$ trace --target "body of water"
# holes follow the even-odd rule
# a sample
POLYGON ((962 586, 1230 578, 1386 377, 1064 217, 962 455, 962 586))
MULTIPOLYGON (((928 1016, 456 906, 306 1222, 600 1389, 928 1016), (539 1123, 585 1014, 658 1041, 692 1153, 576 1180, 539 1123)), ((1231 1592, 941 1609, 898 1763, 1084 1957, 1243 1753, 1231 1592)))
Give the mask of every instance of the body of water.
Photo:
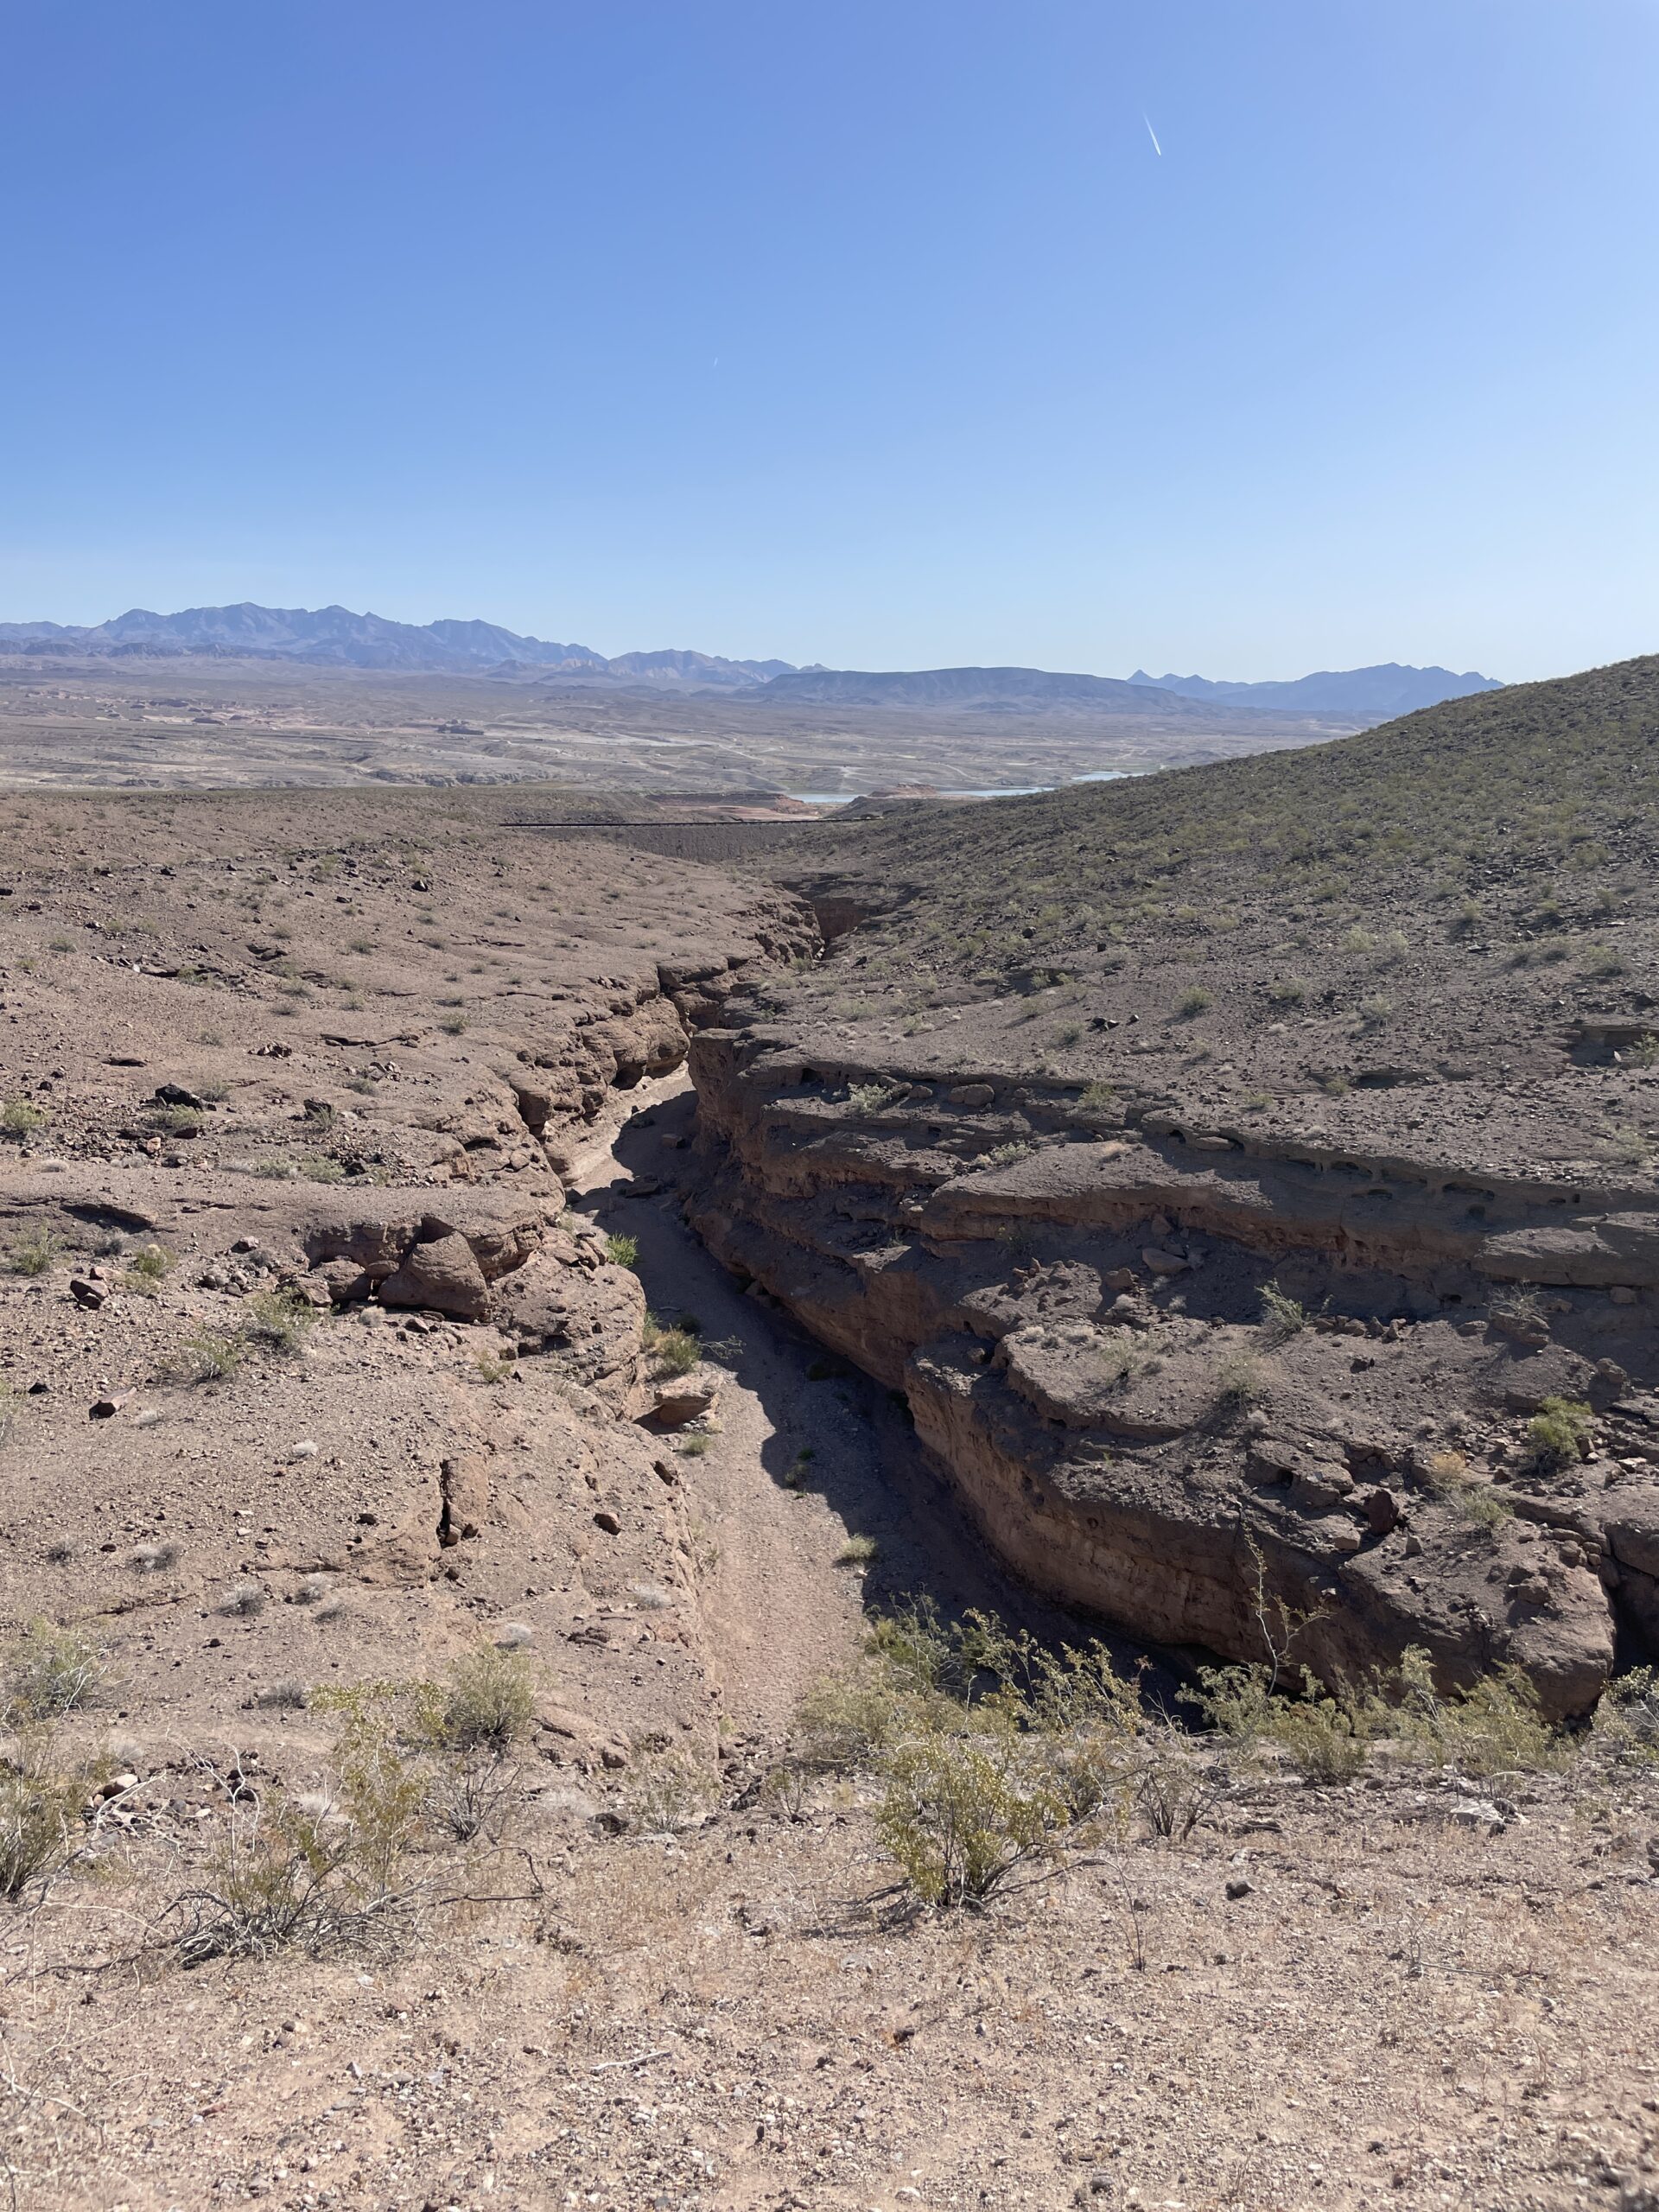
MULTIPOLYGON (((1064 783, 1033 786, 1011 786, 942 790, 938 795, 945 798, 992 799, 1014 796, 1033 795, 1081 784, 1121 779, 1141 772, 1106 770, 1084 772, 1066 779, 1064 783)), ((787 795, 803 803, 813 804, 845 804, 869 794, 863 791, 817 792, 790 791, 787 795)))

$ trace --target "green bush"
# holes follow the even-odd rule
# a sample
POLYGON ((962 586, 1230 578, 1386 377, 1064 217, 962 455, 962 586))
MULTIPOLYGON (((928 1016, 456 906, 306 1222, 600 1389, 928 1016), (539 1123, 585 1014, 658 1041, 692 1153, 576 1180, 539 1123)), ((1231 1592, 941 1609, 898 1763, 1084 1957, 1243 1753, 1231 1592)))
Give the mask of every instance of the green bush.
POLYGON ((915 1901, 929 1906, 982 1905, 1022 1867, 1060 1859, 1135 1787, 1141 1769, 1133 1752, 1141 1722, 1135 1699, 1100 1645, 1053 1652, 981 1613, 947 1627, 925 1604, 876 1624, 861 1667, 820 1684, 802 1707, 796 1726, 798 1760, 805 1766, 873 1768, 882 1790, 876 1829, 915 1901))
POLYGON ((1540 1470, 1557 1471, 1579 1463, 1593 1428, 1592 1408, 1586 1402, 1553 1396, 1544 1400, 1538 1413, 1528 1424, 1526 1433, 1531 1463, 1540 1470))
POLYGON ((246 1299, 247 1332, 253 1340, 289 1351, 301 1348, 319 1318, 319 1312, 298 1291, 275 1289, 257 1293, 246 1299))
POLYGON ((163 1379, 188 1383, 197 1383, 232 1377, 241 1369, 245 1355, 245 1341, 199 1326, 188 1333, 174 1353, 162 1364, 163 1379))
POLYGON ((1178 1001, 1176 1011, 1181 1020, 1192 1020, 1207 1010, 1214 1003, 1212 995, 1201 988, 1194 987, 1185 993, 1178 1001))
POLYGON ((655 1376, 676 1377, 689 1374, 701 1363, 703 1350, 696 1334, 682 1325, 666 1329, 648 1315, 642 1341, 655 1376))
POLYGON ((625 1234, 612 1234, 605 1238, 605 1247, 607 1258, 614 1264, 632 1269, 637 1268, 639 1257, 639 1243, 637 1237, 625 1234))
POLYGON ((536 1681, 532 1662, 523 1651, 481 1644, 454 1661, 439 1682, 417 1686, 414 1693, 418 1739, 449 1751, 505 1750, 528 1732, 535 1713, 536 1681))
POLYGON ((1272 1336, 1282 1340, 1298 1333, 1307 1326, 1310 1319, 1306 1307, 1283 1292, 1274 1281, 1262 1287, 1260 1295, 1264 1325, 1272 1336))
POLYGON ((22 1097, 10 1100, 0 1109, 0 1133, 20 1141, 46 1126, 50 1118, 48 1111, 22 1097))
POLYGON ((41 1226, 22 1236, 11 1247, 5 1263, 11 1273, 28 1277, 38 1277, 48 1272, 57 1262, 62 1249, 60 1240, 47 1227, 41 1226))
POLYGON ((1645 1666, 1611 1680, 1604 1692, 1591 1727, 1592 1747, 1620 1764, 1645 1766, 1659 1764, 1659 1670, 1645 1666))
POLYGON ((151 1244, 141 1249, 134 1256, 123 1275, 123 1286, 130 1292, 143 1295, 155 1295, 176 1263, 173 1255, 159 1244, 151 1244))

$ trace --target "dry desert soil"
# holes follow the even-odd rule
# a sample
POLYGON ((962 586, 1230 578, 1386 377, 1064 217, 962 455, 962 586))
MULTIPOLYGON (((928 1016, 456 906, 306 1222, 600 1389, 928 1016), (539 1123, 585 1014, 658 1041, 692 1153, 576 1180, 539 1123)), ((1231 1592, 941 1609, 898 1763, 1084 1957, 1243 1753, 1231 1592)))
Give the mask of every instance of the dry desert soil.
POLYGON ((1659 1631, 1659 1226, 1652 797, 1659 670, 1644 664, 1449 706, 1333 745, 965 810, 923 802, 713 860, 527 824, 569 790, 14 791, 0 853, 0 1573, 8 1738, 0 1819, 0 2140, 13 2202, 60 2207, 747 2208, 1615 2208, 1659 2206, 1659 1710, 1645 1675, 1659 1631), (989 1834, 1003 1878, 982 1902, 935 1901, 906 1842, 950 1809, 989 1834), (950 1628, 990 1616, 1028 1643, 952 1673, 950 1628))

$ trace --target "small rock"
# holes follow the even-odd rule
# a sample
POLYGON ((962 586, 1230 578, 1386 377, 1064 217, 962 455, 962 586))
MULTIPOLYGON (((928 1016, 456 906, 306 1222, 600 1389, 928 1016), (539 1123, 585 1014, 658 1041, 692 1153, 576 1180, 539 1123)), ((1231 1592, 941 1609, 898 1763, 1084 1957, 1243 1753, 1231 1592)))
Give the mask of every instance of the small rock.
POLYGON ((606 1533, 619 1536, 621 1532, 621 1522, 615 1512, 607 1508, 601 1508, 593 1515, 594 1524, 606 1533))
POLYGON ((153 1095, 156 1102, 162 1104, 200 1110, 204 1105, 204 1100, 184 1086, 168 1081, 157 1087, 153 1095))
POLYGON ((233 1253, 242 1254, 256 1252, 260 1249, 258 1238, 250 1236, 245 1236, 233 1240, 231 1249, 233 1253))
POLYGON ((84 1308, 95 1311, 105 1302, 105 1293, 92 1282, 73 1277, 68 1287, 76 1303, 84 1308))
POLYGON ((1637 1292, 1629 1286, 1616 1286, 1610 1288, 1608 1295, 1611 1303, 1623 1306, 1634 1306, 1637 1301, 1637 1292))
POLYGON ((1401 1517, 1398 1501, 1391 1489, 1379 1485, 1363 1493, 1357 1500, 1371 1533, 1378 1536, 1387 1535, 1396 1526, 1401 1517))
POLYGON ((319 1446, 314 1440, 306 1440, 296 1443, 291 1449, 289 1456, 291 1461, 301 1461, 318 1457, 319 1446))
POLYGON ((137 1773, 130 1771, 121 1771, 110 1776, 101 1785, 99 1793, 99 1796, 106 1800, 118 1796, 139 1786, 140 1778, 137 1773))
POLYGON ((995 1095, 994 1087, 990 1084, 969 1082, 957 1085, 946 1092, 947 1103, 969 1109, 987 1108, 994 1103, 995 1095))
POLYGON ((1229 1879, 1225 1886, 1225 1894, 1228 1901, 1237 1901, 1252 1893, 1254 1885, 1248 1879, 1241 1877, 1229 1879))
POLYGON ((1142 1249, 1141 1261, 1152 1274, 1161 1277, 1170 1277, 1186 1270, 1189 1262, 1181 1256, 1159 1247, 1151 1247, 1142 1249))
POLYGON ((103 1420, 113 1417, 130 1402, 132 1393, 127 1392, 104 1396, 95 1401, 89 1408, 89 1417, 95 1420, 103 1420))

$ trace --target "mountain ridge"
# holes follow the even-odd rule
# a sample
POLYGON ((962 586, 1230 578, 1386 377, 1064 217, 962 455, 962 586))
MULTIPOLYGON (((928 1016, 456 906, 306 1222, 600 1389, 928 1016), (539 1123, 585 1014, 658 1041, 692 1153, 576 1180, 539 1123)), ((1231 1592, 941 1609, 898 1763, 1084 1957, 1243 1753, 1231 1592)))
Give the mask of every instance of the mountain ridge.
POLYGON ((1471 695, 1504 688, 1500 681, 1471 671, 1459 674, 1437 665, 1422 667, 1389 662, 1350 671, 1321 671, 1290 681, 1233 682, 1169 674, 1157 677, 1138 669, 1128 682, 1210 702, 1294 710, 1352 713, 1393 717, 1471 695))
POLYGON ((75 652, 105 659, 157 656, 270 659, 321 668, 531 676, 581 686, 736 691, 830 704, 1180 715, 1175 699, 1233 709, 1387 717, 1498 685, 1490 677, 1390 663, 1349 671, 1322 671, 1283 683, 1239 683, 1136 671, 1129 679, 1006 665, 874 671, 798 666, 779 658, 739 659, 683 648, 630 652, 609 658, 581 643, 545 640, 478 619, 442 618, 420 626, 333 605, 313 610, 242 602, 162 613, 137 607, 97 626, 65 625, 48 620, 0 622, 0 653, 75 652))

